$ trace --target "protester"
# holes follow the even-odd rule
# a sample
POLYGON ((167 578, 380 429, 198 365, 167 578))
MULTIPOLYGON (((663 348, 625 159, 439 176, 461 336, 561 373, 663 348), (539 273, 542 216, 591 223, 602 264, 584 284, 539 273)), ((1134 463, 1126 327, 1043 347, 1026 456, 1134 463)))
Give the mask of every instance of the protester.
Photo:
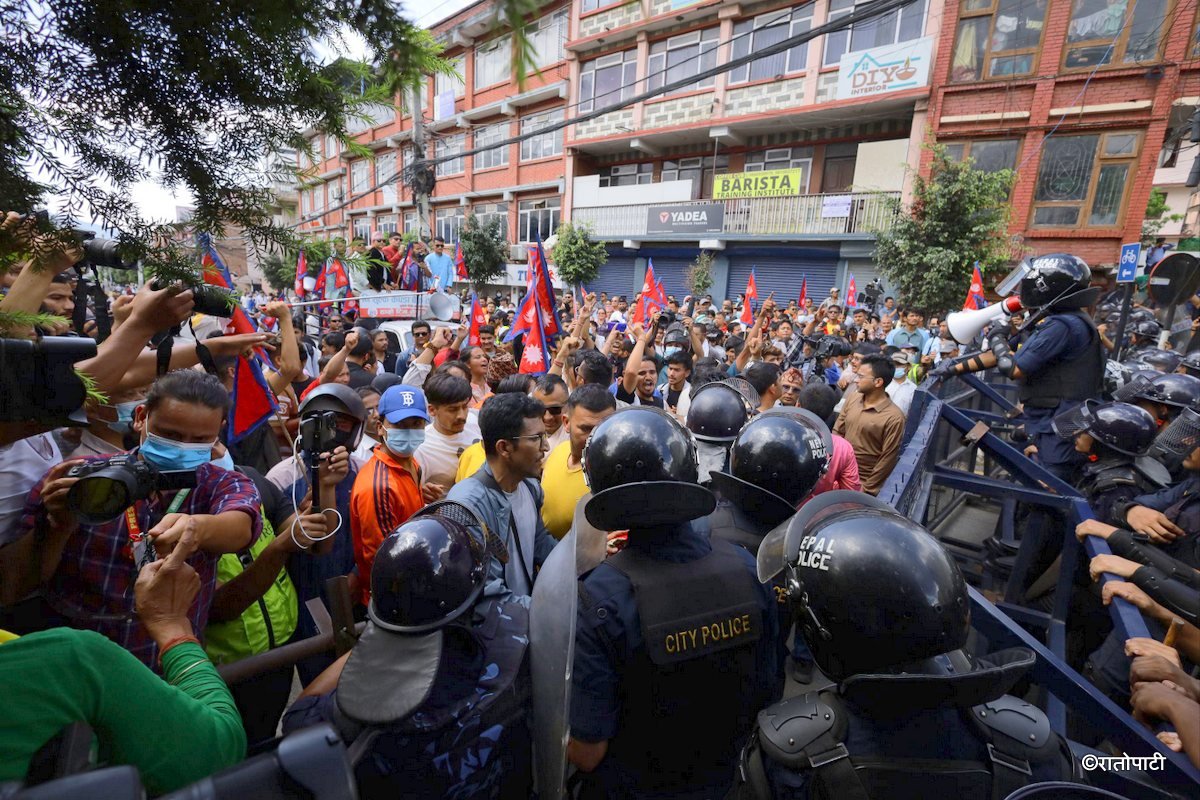
POLYGON ((589 491, 582 465, 583 450, 593 430, 617 409, 616 398, 601 386, 594 384, 584 384, 570 395, 566 403, 561 425, 568 438, 549 451, 541 477, 541 485, 543 492, 542 519, 551 536, 560 540, 570 530, 579 500, 589 491))
POLYGON ((539 379, 532 390, 532 397, 545 407, 544 423, 548 439, 547 443, 550 452, 569 439, 569 433, 564 423, 565 417, 563 412, 569 393, 566 383, 556 375, 550 374, 539 379))
POLYGON ((428 406, 429 418, 432 424, 425 432, 424 440, 416 451, 416 460, 421 465, 424 484, 435 494, 443 494, 454 485, 460 457, 471 444, 481 439, 480 428, 475 416, 467 412, 473 395, 470 383, 464 378, 445 373, 431 375, 424 385, 424 396, 428 406))
POLYGON ((833 429, 834 433, 844 436, 854 449, 864 493, 877 496, 898 458, 904 429, 904 413, 887 397, 886 388, 892 379, 893 368, 888 359, 880 355, 872 355, 863 359, 857 393, 841 412, 833 429))

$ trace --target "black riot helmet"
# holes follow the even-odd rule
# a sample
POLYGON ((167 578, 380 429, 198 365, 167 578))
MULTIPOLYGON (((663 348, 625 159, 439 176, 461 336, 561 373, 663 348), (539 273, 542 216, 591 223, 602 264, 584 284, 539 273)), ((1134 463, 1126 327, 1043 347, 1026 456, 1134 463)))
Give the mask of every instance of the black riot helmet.
POLYGON ((1162 331, 1161 325, 1156 321, 1152 319, 1148 320, 1142 319, 1132 326, 1132 335, 1135 340, 1147 340, 1152 343, 1157 341, 1162 331))
POLYGON ((759 580, 766 584, 782 571, 794 617, 822 673, 838 681, 857 674, 880 673, 962 649, 970 629, 968 585, 955 561, 929 532, 876 498, 858 492, 830 491, 813 498, 794 516, 765 537, 757 555, 759 580))
POLYGON ((1105 372, 1103 380, 1103 393, 1110 398, 1130 381, 1132 374, 1131 368, 1112 359, 1108 359, 1105 363, 1105 372))
POLYGON ((338 426, 335 436, 336 445, 344 446, 351 451, 357 447, 361 440, 368 414, 365 404, 356 391, 343 384, 327 383, 319 386, 308 395, 300 406, 299 412, 301 420, 329 410, 351 418, 357 422, 348 429, 338 426))
POLYGON ((1175 372, 1179 366, 1183 359, 1181 355, 1174 351, 1156 349, 1141 355, 1141 362, 1160 372, 1167 373, 1175 372))
POLYGON ((766 527, 773 527, 784 521, 807 498, 818 481, 828 469, 831 453, 828 429, 813 415, 801 408, 766 412, 750 421, 737 436, 730 451, 728 472, 711 473, 712 485, 720 494, 766 527))
POLYGON ((1028 270, 1019 283, 1019 296, 1022 306, 1028 309, 1050 308, 1065 309, 1086 307, 1095 301, 1098 291, 1089 289, 1091 273, 1087 263, 1076 256, 1064 253, 1055 253, 1036 257, 1029 263, 1028 270))
POLYGON ((1195 377, 1200 378, 1200 350, 1196 350, 1185 355, 1177 369, 1182 373, 1195 377))
POLYGON ((1168 418, 1173 419, 1184 408, 1200 409, 1200 378, 1184 374, 1173 373, 1169 374, 1159 374, 1150 381, 1150 385, 1139 394, 1139 398, 1162 404, 1169 407, 1168 418))
POLYGON ((722 381, 714 381, 703 385, 692 391, 686 423, 687 427, 700 441, 724 443, 731 442, 751 417, 754 410, 744 396, 737 388, 722 381))
POLYGON ((581 458, 587 483, 593 494, 585 506, 586 519, 598 529, 606 531, 672 525, 706 516, 714 510, 717 501, 711 491, 697 484, 699 468, 696 443, 690 432, 664 411, 650 406, 634 406, 621 409, 603 421, 591 433, 581 458))
POLYGON ((1052 421, 1052 427, 1057 435, 1065 439, 1072 439, 1085 432, 1102 445, 1119 453, 1135 457, 1145 454, 1152 444, 1158 431, 1157 422, 1149 412, 1135 405, 1121 402, 1103 403, 1089 399, 1074 408, 1056 415, 1052 421))
POLYGON ((663 345, 664 349, 670 347, 679 347, 682 351, 691 352, 691 341, 689 333, 681 323, 672 323, 667 329, 664 335, 663 345))
POLYGON ((1142 322, 1152 322, 1156 324, 1158 323, 1152 312, 1145 308, 1135 308, 1130 311, 1128 322, 1129 325, 1134 326, 1142 322))

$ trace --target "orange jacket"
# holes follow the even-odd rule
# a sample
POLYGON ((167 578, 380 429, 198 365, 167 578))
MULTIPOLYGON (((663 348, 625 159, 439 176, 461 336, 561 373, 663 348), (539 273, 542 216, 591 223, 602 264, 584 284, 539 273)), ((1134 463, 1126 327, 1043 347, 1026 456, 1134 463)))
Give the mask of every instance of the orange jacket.
POLYGON ((360 469, 352 489, 350 500, 350 521, 355 559, 359 574, 360 600, 364 606, 369 601, 371 570, 377 551, 384 539, 424 505, 419 485, 419 471, 416 477, 411 469, 420 469, 413 459, 405 459, 403 463, 383 445, 375 447, 372 458, 360 469))

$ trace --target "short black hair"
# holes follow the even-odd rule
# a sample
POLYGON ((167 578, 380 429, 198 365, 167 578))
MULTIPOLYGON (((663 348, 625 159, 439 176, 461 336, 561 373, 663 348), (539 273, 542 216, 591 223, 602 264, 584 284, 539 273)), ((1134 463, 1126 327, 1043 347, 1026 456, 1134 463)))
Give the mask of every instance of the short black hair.
POLYGON ((418 328, 423 328, 431 332, 432 328, 429 322, 425 320, 418 320, 413 322, 411 326, 410 331, 414 331, 418 328))
POLYGON ((495 330, 494 326, 490 325, 481 325, 478 331, 479 335, 488 334, 495 336, 495 330))
POLYGON ((495 455, 497 441, 514 439, 520 436, 525 419, 541 419, 544 413, 544 404, 523 393, 509 393, 494 396, 487 401, 479 411, 479 426, 485 454, 489 456, 495 455))
POLYGON ((778 382, 781 372, 779 365, 763 361, 752 363, 744 372, 743 376, 753 387, 761 397, 778 382))
POLYGON ((599 384, 588 383, 579 387, 570 394, 566 406, 566 411, 569 415, 575 408, 581 407, 590 412, 597 413, 607 410, 615 411, 617 406, 615 395, 599 384))
POLYGON ((517 373, 507 376, 502 379, 496 387, 495 392, 496 395, 512 393, 517 393, 528 394, 533 386, 535 379, 532 375, 523 373, 517 373))
POLYGON ((449 374, 456 377, 460 377, 469 382, 471 372, 468 366, 463 362, 459 360, 447 360, 432 370, 429 377, 431 378, 436 375, 444 375, 449 374))
POLYGON ((440 236, 436 236, 432 238, 431 242, 440 242, 445 245, 445 240, 441 237, 440 236))
POLYGON ((570 392, 565 382, 560 376, 552 374, 547 374, 537 379, 535 387, 537 391, 543 394, 548 395, 552 394, 556 389, 560 387, 570 392))
POLYGON ((894 372, 894 366, 888 357, 878 353, 864 356, 860 369, 865 368, 870 370, 875 378, 883 380, 883 388, 886 388, 893 378, 894 372))
POLYGON ((698 388, 707 383, 721 380, 727 377, 727 368, 714 357, 703 357, 695 361, 690 381, 694 388, 698 388))
POLYGON ((328 345, 336 350, 340 350, 345 346, 346 335, 341 332, 329 332, 323 338, 322 343, 328 345))
POLYGON ((424 391, 429 405, 452 405, 469 400, 472 396, 472 389, 470 383, 464 378, 443 372, 439 374, 431 374, 424 384, 424 391))
POLYGON ((202 405, 208 408, 220 410, 223 418, 227 415, 230 405, 229 393, 217 377, 194 369, 178 369, 160 377, 149 387, 144 403, 147 413, 152 411, 167 399, 173 399, 183 403, 202 405))
POLYGON ((797 401, 800 407, 811 412, 824 421, 828 421, 838 400, 837 393, 828 384, 814 383, 803 386, 797 401))
POLYGON ((381 392, 372 385, 365 386, 362 386, 355 390, 356 392, 361 398, 366 399, 373 395, 380 396, 381 392))
POLYGON ((584 384, 599 384, 607 387, 613 380, 613 368, 609 359, 596 350, 587 350, 579 353, 577 357, 577 369, 580 377, 584 384))
POLYGON ((693 369, 693 360, 691 354, 685 351, 679 351, 666 357, 664 361, 667 366, 674 364, 681 366, 690 373, 693 369))

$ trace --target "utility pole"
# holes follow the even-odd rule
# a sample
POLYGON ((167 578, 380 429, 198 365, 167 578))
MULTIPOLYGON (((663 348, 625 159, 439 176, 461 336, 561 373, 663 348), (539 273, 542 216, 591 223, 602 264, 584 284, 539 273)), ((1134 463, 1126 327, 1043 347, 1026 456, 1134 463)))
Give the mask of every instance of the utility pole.
POLYGON ((412 89, 413 146, 417 152, 414 162, 414 172, 411 183, 415 205, 417 210, 418 224, 422 239, 430 240, 432 236, 432 222, 430 218, 430 194, 433 188, 434 177, 427 164, 428 154, 424 128, 422 95, 424 85, 412 89))

